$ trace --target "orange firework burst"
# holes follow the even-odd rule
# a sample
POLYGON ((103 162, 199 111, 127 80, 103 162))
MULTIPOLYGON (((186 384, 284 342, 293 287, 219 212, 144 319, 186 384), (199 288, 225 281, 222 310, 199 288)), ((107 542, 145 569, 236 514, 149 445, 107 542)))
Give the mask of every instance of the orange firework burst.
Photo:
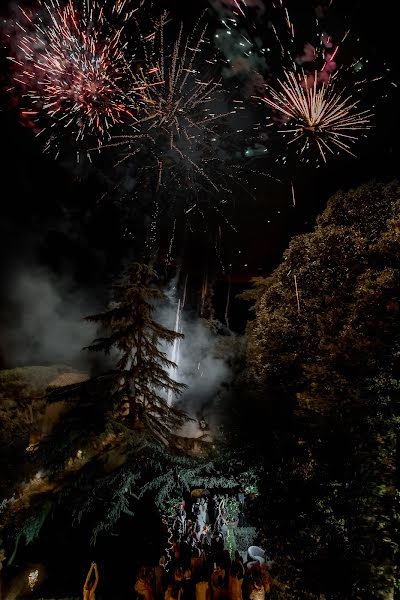
POLYGON ((122 161, 144 150, 154 157, 158 172, 158 188, 163 182, 164 166, 168 166, 169 176, 174 177, 184 173, 186 181, 200 178, 215 190, 219 190, 214 181, 209 175, 210 165, 220 162, 213 148, 217 146, 220 136, 215 124, 229 113, 221 111, 216 108, 221 87, 221 81, 206 77, 198 69, 199 58, 203 54, 202 46, 206 41, 206 28, 194 32, 191 37, 184 38, 182 25, 173 46, 168 49, 165 44, 165 26, 169 17, 165 13, 157 24, 155 33, 150 37, 144 70, 132 77, 131 104, 138 110, 132 122, 132 133, 114 136, 114 146, 125 146, 127 150, 122 161))
POLYGON ((174 141, 183 135, 188 141, 196 137, 196 133, 202 130, 209 123, 223 115, 217 115, 212 111, 211 104, 215 98, 215 94, 221 84, 212 80, 202 79, 195 67, 195 61, 201 50, 201 46, 205 41, 205 28, 200 34, 197 40, 183 39, 182 25, 172 50, 171 57, 167 57, 164 46, 164 29, 166 14, 159 24, 160 47, 152 50, 153 56, 152 60, 153 66, 150 70, 150 77, 154 76, 151 83, 149 76, 147 85, 143 85, 141 98, 146 119, 150 120, 150 129, 157 129, 163 131, 170 140, 172 148, 174 141))
POLYGON ((263 101, 286 120, 285 126, 280 132, 287 134, 292 134, 292 138, 289 143, 300 142, 301 146, 300 152, 303 153, 315 143, 322 158, 326 163, 326 152, 334 154, 335 148, 354 156, 349 147, 358 140, 358 133, 371 128, 371 120, 372 114, 369 110, 357 111, 359 102, 350 95, 346 96, 338 90, 332 77, 328 82, 318 83, 318 72, 311 78, 304 73, 300 74, 293 71, 285 71, 283 80, 278 80, 279 86, 278 90, 267 84, 267 92, 270 97, 264 97, 263 101))

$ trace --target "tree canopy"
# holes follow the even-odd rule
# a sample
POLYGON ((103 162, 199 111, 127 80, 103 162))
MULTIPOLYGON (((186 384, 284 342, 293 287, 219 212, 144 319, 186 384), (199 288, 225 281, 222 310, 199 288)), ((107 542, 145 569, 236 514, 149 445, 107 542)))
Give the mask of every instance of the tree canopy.
POLYGON ((261 523, 269 550, 283 579, 287 579, 293 598, 309 597, 306 593, 325 594, 327 598, 385 598, 394 586, 394 556, 398 542, 394 520, 396 511, 395 460, 399 421, 400 359, 399 315, 400 305, 400 188, 397 182, 388 184, 372 183, 334 196, 318 219, 314 232, 294 237, 279 267, 267 278, 258 278, 253 288, 244 295, 254 303, 255 318, 247 328, 247 365, 245 380, 255 391, 254 409, 264 421, 264 430, 255 431, 255 441, 264 458, 264 491, 262 497, 261 523))

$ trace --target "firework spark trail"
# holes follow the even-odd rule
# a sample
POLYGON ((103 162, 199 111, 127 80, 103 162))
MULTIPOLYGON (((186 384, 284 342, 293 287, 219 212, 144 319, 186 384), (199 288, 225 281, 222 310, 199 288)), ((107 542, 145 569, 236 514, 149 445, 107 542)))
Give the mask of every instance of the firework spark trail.
MULTIPOLYGON (((182 299, 178 299, 174 330, 176 333, 183 334, 182 321, 182 314, 184 306, 185 306, 186 298, 188 275, 186 275, 182 299)), ((176 338, 173 343, 170 360, 175 365, 170 367, 169 377, 173 378, 175 369, 179 368, 180 348, 181 338, 176 338)), ((169 390, 167 400, 169 405, 171 405, 173 398, 173 394, 171 390, 169 390)))
POLYGON ((114 20, 127 21, 137 9, 130 9, 129 0, 121 0, 110 4, 111 10, 107 10, 106 5, 93 0, 70 0, 64 5, 58 0, 48 0, 40 3, 38 11, 30 13, 21 8, 21 22, 17 22, 15 56, 8 57, 14 64, 13 80, 31 107, 22 111, 23 116, 33 120, 44 130, 60 127, 73 132, 78 142, 88 134, 95 134, 100 145, 113 125, 133 116, 132 107, 128 107, 128 99, 121 87, 129 76, 129 67, 125 55, 126 45, 123 40, 123 25, 113 25, 114 20))
POLYGON ((150 261, 156 254, 158 224, 159 220, 160 208, 160 199, 158 195, 155 195, 154 206, 149 227, 148 226, 147 237, 145 244, 148 257, 150 261))
POLYGON ((326 163, 326 152, 334 153, 334 149, 338 148, 354 156, 350 149, 350 145, 358 139, 356 133, 361 130, 370 129, 372 113, 368 110, 356 111, 359 102, 350 95, 343 94, 336 88, 333 80, 318 87, 318 79, 316 71, 312 85, 306 73, 299 74, 295 72, 285 71, 283 80, 278 80, 279 90, 269 85, 265 87, 270 95, 262 100, 269 106, 287 119, 286 125, 293 125, 292 129, 285 127, 280 132, 286 134, 292 134, 292 138, 289 143, 300 141, 302 153, 309 148, 311 141, 316 144, 322 158, 326 163))
POLYGON ((174 219, 173 224, 172 232, 169 245, 166 261, 166 264, 169 265, 171 264, 172 255, 172 251, 175 238, 176 226, 176 219, 174 219))
POLYGON ((297 277, 298 276, 294 275, 294 280, 296 296, 297 304, 297 310, 299 315, 301 314, 300 301, 299 293, 298 288, 297 281, 297 277))
POLYGON ((241 15, 245 16, 245 13, 243 9, 240 4, 241 0, 233 0, 233 4, 239 11, 241 15))
MULTIPOLYGON (((264 102, 272 109, 271 118, 266 125, 292 135, 290 142, 301 141, 300 157, 308 159, 313 146, 317 149, 317 155, 326 161, 328 154, 340 152, 354 155, 350 148, 360 137, 360 131, 370 129, 372 113, 367 110, 361 111, 356 108, 361 101, 361 86, 375 80, 366 78, 361 81, 353 81, 361 61, 357 60, 350 65, 337 65, 339 51, 349 35, 349 29, 336 41, 326 31, 326 12, 316 16, 317 31, 313 43, 303 43, 303 52, 298 52, 299 45, 298 34, 283 0, 272 0, 274 13, 271 17, 270 28, 272 36, 267 48, 259 44, 257 22, 252 19, 252 12, 246 10, 247 3, 239 1, 241 12, 237 10, 234 0, 229 1, 232 17, 228 19, 224 10, 216 11, 222 27, 217 36, 216 44, 226 56, 229 64, 227 77, 237 76, 248 81, 245 86, 253 88, 252 97, 258 100, 265 94, 264 102), (273 65, 267 58, 278 58, 284 74, 275 78, 273 65), (260 91, 255 73, 257 69, 267 93, 260 91), (256 60, 256 56, 264 56, 265 68, 256 60), (345 91, 349 81, 353 83, 351 93, 345 91), (263 79, 263 73, 269 72, 268 84, 263 79), (291 131, 286 127, 289 123, 295 125, 291 131)), ((263 135, 266 136, 266 128, 262 127, 263 135)), ((219 0, 210 0, 213 6, 219 0)))
POLYGON ((369 110, 358 109, 362 99, 361 91, 363 86, 381 78, 365 78, 361 81, 355 81, 354 76, 362 67, 361 59, 354 60, 349 64, 337 64, 339 51, 351 32, 347 29, 337 42, 326 31, 326 23, 320 21, 327 18, 326 14, 317 16, 316 21, 319 30, 318 41, 313 45, 307 42, 303 48, 303 54, 294 55, 294 50, 298 45, 295 38, 294 27, 283 1, 279 0, 279 7, 285 16, 287 43, 282 42, 275 27, 273 31, 282 51, 284 70, 283 77, 277 78, 275 85, 266 84, 267 97, 263 101, 272 108, 272 122, 281 121, 280 133, 292 135, 289 143, 300 142, 300 158, 307 156, 314 146, 317 150, 317 154, 326 163, 328 155, 341 152, 355 156, 350 147, 358 141, 361 132, 372 128, 371 121, 374 114, 369 110), (350 83, 352 91, 346 91, 350 83), (289 130, 288 125, 294 125, 289 130))
POLYGON ((203 279, 201 292, 200 313, 200 317, 203 317, 204 312, 205 308, 205 304, 208 292, 208 270, 206 269, 203 279))
MULTIPOLYGON (((199 201, 201 193, 206 191, 218 196, 218 202, 232 192, 232 184, 243 185, 238 175, 237 162, 233 158, 231 134, 237 138, 236 133, 223 126, 222 119, 237 111, 221 108, 225 100, 220 81, 205 73, 217 62, 203 51, 208 42, 201 16, 192 34, 186 38, 181 26, 175 43, 166 42, 165 29, 169 17, 164 13, 150 35, 142 35, 134 14, 143 2, 136 0, 119 0, 115 3, 103 3, 98 0, 40 0, 37 14, 22 9, 9 45, 14 46, 13 56, 8 57, 14 62, 14 85, 28 106, 23 112, 25 123, 46 138, 45 150, 57 149, 57 157, 65 134, 76 143, 86 142, 76 148, 77 162, 84 153, 92 161, 92 151, 119 146, 123 147, 123 156, 113 163, 117 165, 132 157, 131 163, 139 179, 143 176, 155 197, 165 189, 189 193, 191 206, 201 212, 199 201), (139 57, 126 58, 132 42, 126 35, 126 22, 133 19, 138 36, 132 44, 139 57), (114 135, 113 127, 119 124, 127 127, 126 135, 114 135)), ((150 199, 155 207, 147 243, 149 247, 155 244, 157 221, 160 215, 160 201, 154 197, 150 199)), ((249 173, 243 171, 243 182, 249 173)))
POLYGON ((217 258, 219 262, 223 273, 225 274, 226 269, 222 258, 222 231, 221 226, 218 226, 218 231, 215 236, 215 253, 217 258))
POLYGON ((225 309, 224 318, 225 316, 225 322, 228 330, 230 331, 229 312, 230 303, 231 289, 231 277, 229 274, 228 279, 228 285, 226 302, 225 309))
POLYGON ((199 79, 194 64, 197 56, 201 51, 200 47, 205 41, 206 27, 202 30, 195 41, 195 37, 183 40, 183 26, 181 26, 178 36, 173 48, 170 61, 165 47, 164 38, 164 30, 166 22, 165 14, 159 23, 159 48, 155 38, 150 61, 154 61, 154 67, 148 71, 153 74, 155 79, 150 82, 145 76, 141 99, 143 103, 145 114, 142 118, 150 121, 150 129, 162 130, 169 141, 171 149, 176 148, 175 140, 183 136, 188 141, 196 138, 196 130, 207 130, 207 124, 225 115, 212 113, 211 104, 217 90, 221 85, 219 81, 199 79))
POLYGON ((296 199, 294 185, 292 181, 291 184, 292 200, 292 204, 294 208, 296 205, 296 199))

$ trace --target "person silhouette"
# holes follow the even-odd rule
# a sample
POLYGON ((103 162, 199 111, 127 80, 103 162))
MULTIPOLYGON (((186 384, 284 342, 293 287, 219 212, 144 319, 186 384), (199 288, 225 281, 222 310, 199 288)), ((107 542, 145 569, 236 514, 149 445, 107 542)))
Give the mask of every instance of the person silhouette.
POLYGON ((95 600, 95 591, 98 584, 99 578, 98 570, 96 562, 92 562, 83 588, 83 600, 95 600), (92 578, 93 571, 95 576, 94 581, 92 578))
POLYGON ((139 571, 137 579, 135 585, 135 593, 139 596, 141 600, 154 600, 153 593, 149 579, 148 573, 147 573, 145 568, 142 567, 139 571))

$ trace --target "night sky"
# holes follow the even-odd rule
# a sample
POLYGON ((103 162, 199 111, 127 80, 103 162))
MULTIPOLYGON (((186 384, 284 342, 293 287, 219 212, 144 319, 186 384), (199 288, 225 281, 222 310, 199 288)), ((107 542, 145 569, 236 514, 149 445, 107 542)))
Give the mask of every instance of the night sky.
MULTIPOLYGON (((210 222, 200 225, 192 235, 184 231, 176 245, 174 261, 190 274, 193 289, 197 288, 207 268, 216 281, 215 309, 217 318, 222 319, 228 278, 232 281, 232 296, 249 283, 251 277, 270 272, 278 263, 291 235, 311 230, 317 214, 325 207, 328 198, 338 189, 352 187, 372 178, 389 178, 398 175, 399 133, 398 89, 389 82, 397 80, 396 71, 398 59, 398 25, 393 13, 393 2, 382 2, 373 6, 366 2, 350 2, 335 0, 335 19, 341 28, 346 22, 354 37, 359 37, 364 56, 368 58, 372 71, 379 75, 387 65, 392 73, 375 87, 370 99, 375 106, 374 129, 356 147, 357 158, 341 155, 320 168, 293 162, 284 166, 276 164, 270 156, 256 163, 255 169, 271 172, 284 183, 254 175, 251 181, 257 189, 253 200, 236 189, 225 213, 236 232, 217 216, 210 216, 210 222), (290 181, 295 182, 296 206, 292 206, 290 181), (219 225, 222 231, 218 243, 221 249, 220 258, 215 251, 219 225)), ((101 201, 104 191, 104 182, 97 172, 86 172, 68 160, 58 160, 43 154, 40 139, 35 139, 31 130, 21 125, 12 100, 5 90, 9 82, 9 66, 5 58, 7 50, 3 48, 2 65, 1 157, 2 180, 1 265, 0 327, 9 331, 20 318, 19 310, 12 302, 12 277, 20 270, 43 268, 58 277, 68 276, 78 289, 90 290, 89 296, 101 304, 107 296, 106 288, 112 276, 120 270, 121 261, 138 255, 130 238, 121 236, 124 207, 111 196, 101 201)), ((183 20, 189 30, 203 9, 207 9, 207 2, 171 1, 153 4, 170 10, 175 21, 183 20)), ((314 1, 286 2, 293 21, 306 28, 313 14, 314 1)), ((232 300, 232 327, 242 331, 247 315, 247 308, 237 300, 232 300)), ((0 366, 12 366, 13 358, 9 357, 5 343, 0 349, 0 366)), ((138 240, 144 222, 139 219, 136 224, 138 240)), ((2 4, 2 15, 7 15, 7 2, 2 4)), ((215 20, 211 20, 211 28, 215 26, 215 20)))

